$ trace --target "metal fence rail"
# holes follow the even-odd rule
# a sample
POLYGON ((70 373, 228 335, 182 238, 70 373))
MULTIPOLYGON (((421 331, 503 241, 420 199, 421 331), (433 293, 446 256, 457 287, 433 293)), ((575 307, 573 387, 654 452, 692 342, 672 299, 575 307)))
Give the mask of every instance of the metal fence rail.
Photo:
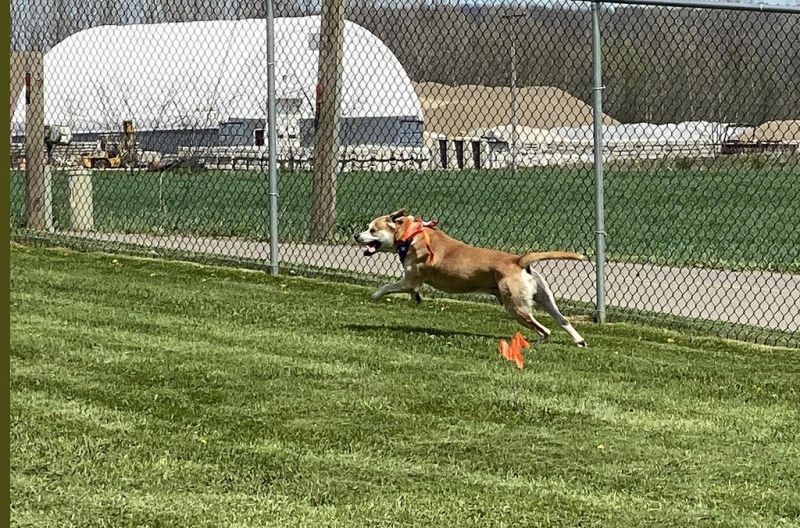
POLYGON ((590 263, 543 262, 542 269, 564 306, 600 321, 628 319, 789 346, 800 346, 800 13, 800 7, 691 0, 598 2, 564 0, 514 7, 494 2, 461 4, 327 0, 317 3, 293 1, 123 0, 112 2, 58 0, 12 1, 11 184, 12 232, 17 239, 270 268, 271 272, 316 274, 374 283, 400 274, 396 257, 388 253, 366 258, 351 239, 371 218, 403 207, 420 216, 439 218, 443 230, 468 243, 519 252, 552 248, 590 254, 590 263))

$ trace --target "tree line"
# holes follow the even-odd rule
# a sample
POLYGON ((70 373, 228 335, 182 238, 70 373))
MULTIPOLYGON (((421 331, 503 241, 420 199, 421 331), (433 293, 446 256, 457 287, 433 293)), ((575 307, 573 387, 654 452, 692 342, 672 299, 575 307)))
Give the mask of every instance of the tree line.
MULTIPOLYGON (((604 111, 620 121, 665 123, 689 120, 708 120, 753 124, 769 120, 800 119, 800 19, 798 15, 670 8, 605 7, 601 15, 605 94, 604 111)), ((520 7, 496 4, 446 4, 441 1, 350 0, 347 18, 371 30, 393 51, 414 81, 509 86, 514 47, 517 86, 555 86, 587 102, 591 101, 591 15, 587 3, 563 0, 520 7)), ((12 0, 12 50, 47 49, 75 32, 99 25, 264 17, 264 0, 12 0)), ((297 16, 320 13, 318 0, 277 0, 276 16, 297 16)))

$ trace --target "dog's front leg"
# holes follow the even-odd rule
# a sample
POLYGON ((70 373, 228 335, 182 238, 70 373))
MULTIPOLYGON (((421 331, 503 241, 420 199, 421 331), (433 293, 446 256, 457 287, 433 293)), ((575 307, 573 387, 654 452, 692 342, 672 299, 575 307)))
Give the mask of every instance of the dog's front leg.
POLYGON ((372 300, 378 300, 387 295, 397 293, 405 293, 412 292, 416 289, 417 285, 405 278, 395 283, 385 285, 378 289, 372 296, 372 300))

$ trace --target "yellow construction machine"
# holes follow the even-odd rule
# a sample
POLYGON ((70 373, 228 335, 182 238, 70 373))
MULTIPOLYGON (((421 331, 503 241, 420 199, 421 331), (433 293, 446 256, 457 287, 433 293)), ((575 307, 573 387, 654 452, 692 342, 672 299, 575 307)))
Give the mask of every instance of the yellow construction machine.
POLYGON ((80 162, 83 167, 93 169, 103 169, 133 166, 135 163, 135 153, 134 130, 133 121, 123 121, 122 128, 123 133, 121 137, 114 135, 104 135, 100 137, 97 147, 94 151, 80 154, 80 162))

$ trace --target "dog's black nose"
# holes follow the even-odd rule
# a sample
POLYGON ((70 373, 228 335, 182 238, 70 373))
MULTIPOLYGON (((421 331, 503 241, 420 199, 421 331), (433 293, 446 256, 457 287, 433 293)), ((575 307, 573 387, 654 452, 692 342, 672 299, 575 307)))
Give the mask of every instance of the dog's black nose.
POLYGON ((360 234, 356 233, 353 238, 354 238, 354 240, 358 241, 359 235, 360 234))

